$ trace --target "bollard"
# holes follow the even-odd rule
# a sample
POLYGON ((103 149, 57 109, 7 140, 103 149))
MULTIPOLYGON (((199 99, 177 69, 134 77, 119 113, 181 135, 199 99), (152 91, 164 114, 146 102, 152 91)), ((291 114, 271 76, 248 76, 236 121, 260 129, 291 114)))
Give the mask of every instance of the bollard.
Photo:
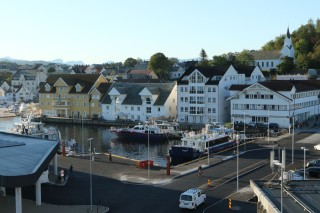
POLYGON ((232 201, 231 196, 228 200, 228 208, 231 209, 232 209, 232 201))
POLYGON ((210 178, 208 178, 207 185, 207 187, 211 187, 211 182, 210 178))

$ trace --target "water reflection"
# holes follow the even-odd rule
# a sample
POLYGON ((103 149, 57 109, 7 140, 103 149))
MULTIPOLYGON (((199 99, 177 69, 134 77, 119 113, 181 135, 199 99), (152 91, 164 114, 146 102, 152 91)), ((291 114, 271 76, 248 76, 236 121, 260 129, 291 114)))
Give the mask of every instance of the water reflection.
MULTIPOLYGON (((114 133, 109 131, 106 127, 100 126, 93 126, 89 125, 87 126, 68 124, 55 124, 49 123, 45 125, 48 127, 50 126, 58 128, 60 130, 62 139, 67 140, 75 138, 80 147, 84 147, 82 152, 87 152, 89 147, 88 139, 93 138, 92 142, 92 146, 95 150, 95 152, 100 153, 111 152, 116 155, 118 155, 132 159, 141 160, 146 160, 148 156, 148 147, 147 143, 140 143, 136 141, 130 141, 128 138, 128 141, 118 140, 117 135, 114 133)), ((159 164, 163 166, 166 164, 165 159, 169 152, 170 147, 174 144, 180 143, 177 141, 167 141, 169 142, 158 143, 154 143, 150 142, 149 151, 150 160, 154 160, 154 163, 159 164)), ((2 130, 9 128, 13 126, 13 122, 18 122, 20 118, 9 118, 4 119, 0 119, 0 125, 2 130)))

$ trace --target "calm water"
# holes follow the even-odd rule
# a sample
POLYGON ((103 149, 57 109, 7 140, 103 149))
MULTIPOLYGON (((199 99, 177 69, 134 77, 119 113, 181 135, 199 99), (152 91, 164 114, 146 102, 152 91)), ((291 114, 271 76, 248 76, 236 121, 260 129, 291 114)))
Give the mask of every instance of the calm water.
MULTIPOLYGON (((88 150, 89 144, 88 139, 93 137, 92 144, 96 153, 112 152, 113 154, 122 156, 133 159, 140 160, 146 160, 148 155, 148 144, 146 143, 131 142, 130 140, 124 141, 117 140, 117 135, 109 131, 106 127, 98 126, 90 126, 92 125, 85 126, 69 124, 57 124, 49 123, 45 126, 50 127, 48 126, 56 127, 60 130, 62 139, 66 140, 74 138, 82 148, 83 146, 85 150, 88 150)), ((169 141, 162 143, 149 143, 149 152, 150 160, 152 160, 157 164, 164 166, 166 165, 165 159, 168 154, 169 156, 169 150, 172 145, 180 142, 178 141, 169 141)), ((0 118, 0 130, 4 130, 8 128, 13 127, 13 122, 19 122, 20 118, 0 118)))

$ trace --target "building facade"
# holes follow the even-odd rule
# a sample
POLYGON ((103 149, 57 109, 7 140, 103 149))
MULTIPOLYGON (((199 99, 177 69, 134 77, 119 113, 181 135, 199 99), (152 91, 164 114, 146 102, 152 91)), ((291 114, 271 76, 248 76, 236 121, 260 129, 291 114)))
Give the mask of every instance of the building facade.
POLYGON ((177 106, 177 89, 176 82, 170 83, 126 83, 114 82, 103 99, 102 104, 102 117, 107 120, 115 120, 120 119, 142 121, 142 122, 157 118, 166 119, 176 119, 177 113, 176 104, 177 106))
POLYGON ((265 78, 261 71, 258 67, 253 67, 249 66, 243 67, 235 67, 231 65, 224 67, 201 67, 193 66, 189 67, 178 81, 178 122, 195 123, 200 123, 202 124, 214 122, 225 122, 230 120, 230 102, 226 99, 230 97, 230 93, 229 89, 232 84, 251 84, 255 82, 265 81, 265 78))
MULTIPOLYGON (((85 118, 90 118, 97 117, 101 115, 101 108, 98 103, 104 94, 100 92, 103 91, 102 87, 103 83, 107 83, 107 79, 103 75, 95 74, 56 74, 54 75, 50 75, 39 91, 39 105, 42 111, 43 115, 51 117, 62 117, 85 118)), ((108 84, 106 84, 103 86, 108 87, 108 84)))
POLYGON ((307 121, 311 117, 319 115, 320 85, 320 81, 314 80, 307 80, 293 81, 284 80, 280 81, 258 82, 251 85, 233 85, 230 89, 232 95, 229 99, 231 102, 231 116, 234 122, 257 123, 262 123, 266 124, 271 123, 278 123, 281 128, 288 128, 292 126, 294 121, 296 126, 307 121))

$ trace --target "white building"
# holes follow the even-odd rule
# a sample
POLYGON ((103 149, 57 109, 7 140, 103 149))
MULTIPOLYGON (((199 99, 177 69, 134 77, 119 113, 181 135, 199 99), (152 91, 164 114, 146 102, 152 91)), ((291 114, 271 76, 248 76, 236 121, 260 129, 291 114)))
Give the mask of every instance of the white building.
POLYGON ((177 89, 176 82, 172 83, 124 83, 114 82, 105 96, 102 101, 102 117, 107 120, 126 119, 142 121, 146 121, 153 118, 176 119, 177 113, 176 104, 177 106, 177 89))
POLYGON ((265 81, 265 78, 260 69, 257 67, 248 66, 235 68, 233 65, 225 67, 201 67, 193 66, 189 67, 178 81, 178 122, 197 123, 202 123, 202 124, 214 122, 223 122, 230 121, 230 102, 225 100, 230 96, 229 87, 233 84, 250 84, 261 81, 265 81))
POLYGON ((309 80, 293 81, 283 80, 281 81, 260 82, 250 85, 233 85, 230 89, 232 95, 229 99, 231 102, 231 116, 234 120, 234 122, 257 123, 262 123, 266 124, 271 123, 278 123, 280 127, 287 128, 293 124, 292 116, 294 115, 296 125, 305 121, 309 118, 319 114, 320 85, 320 81, 314 80, 309 80))
POLYGON ((282 58, 286 57, 290 57, 294 59, 294 48, 292 42, 290 33, 288 27, 287 32, 286 37, 285 37, 283 46, 281 50, 277 50, 259 51, 251 51, 252 56, 253 54, 254 61, 254 65, 259 66, 261 70, 265 70, 268 71, 273 70, 271 69, 276 70, 278 65, 282 63, 282 58))
MULTIPOLYGON (((41 83, 45 82, 47 76, 44 72, 36 71, 37 67, 35 66, 22 66, 24 67, 20 67, 18 71, 12 76, 12 82, 11 80, 12 89, 15 93, 16 92, 22 88, 20 87, 24 87, 28 92, 32 94, 29 99, 24 99, 24 101, 32 100, 38 96, 38 92, 41 83)), ((17 99, 13 101, 19 101, 19 99, 15 98, 17 99)), ((24 97, 27 98, 27 96, 24 97)))

